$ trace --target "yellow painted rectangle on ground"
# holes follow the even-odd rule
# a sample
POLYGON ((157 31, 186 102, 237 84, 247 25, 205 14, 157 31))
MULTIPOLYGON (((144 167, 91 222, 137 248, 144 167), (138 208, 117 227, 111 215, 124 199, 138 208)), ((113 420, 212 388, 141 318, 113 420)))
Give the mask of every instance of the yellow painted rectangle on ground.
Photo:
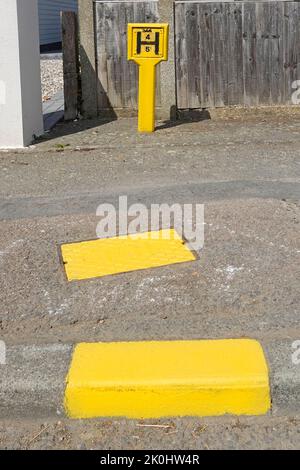
POLYGON ((154 418, 172 416, 197 416, 220 415, 225 413, 254 415, 265 414, 270 409, 270 398, 268 369, 262 348, 257 341, 248 339, 226 340, 126 342, 112 343, 81 343, 76 346, 68 374, 65 395, 65 406, 68 416, 75 418, 86 418, 106 416, 123 416, 133 418, 154 418))
POLYGON ((185 244, 174 229, 166 229, 164 230, 100 239, 62 245, 61 250, 67 276, 68 280, 79 280, 150 268, 195 260, 196 258, 192 252, 185 244))

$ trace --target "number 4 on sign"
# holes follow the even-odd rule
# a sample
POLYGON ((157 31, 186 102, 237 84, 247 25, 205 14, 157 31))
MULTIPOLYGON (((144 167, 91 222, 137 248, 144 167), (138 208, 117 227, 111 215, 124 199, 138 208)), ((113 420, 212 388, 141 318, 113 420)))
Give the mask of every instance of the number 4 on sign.
POLYGON ((138 130, 141 132, 153 132, 155 127, 155 103, 156 81, 156 65, 162 61, 168 60, 168 40, 169 24, 164 24, 152 23, 154 24, 128 24, 128 60, 132 60, 139 65, 139 83, 138 106, 138 130))

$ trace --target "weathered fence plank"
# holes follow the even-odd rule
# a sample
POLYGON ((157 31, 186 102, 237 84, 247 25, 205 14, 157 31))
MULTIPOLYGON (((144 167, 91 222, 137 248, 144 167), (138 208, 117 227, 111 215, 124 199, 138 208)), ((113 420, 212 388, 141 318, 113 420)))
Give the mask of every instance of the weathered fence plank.
POLYGON ((268 49, 269 43, 268 39, 269 35, 268 26, 270 22, 269 13, 269 4, 264 2, 255 4, 256 12, 256 22, 257 28, 256 49, 257 75, 258 102, 261 104, 265 105, 269 104, 268 96, 269 90, 270 92, 269 78, 268 49))
MULTIPOLYGON (((228 17, 229 23, 227 31, 228 31, 228 37, 229 53, 227 61, 228 66, 227 71, 228 101, 227 105, 234 105, 242 100, 243 92, 243 60, 242 37, 242 14, 241 10, 242 6, 241 4, 228 3, 226 6, 228 13, 228 17)), ((215 49, 219 49, 219 44, 214 43, 215 49)))
POLYGON ((283 11, 283 3, 277 2, 273 4, 270 4, 271 26, 271 32, 273 40, 271 41, 270 60, 269 62, 270 66, 270 104, 279 104, 283 102, 282 91, 283 93, 283 74, 284 70, 283 65, 283 20, 284 16, 283 11))
MULTIPOLYGON (((98 110, 118 108, 137 108, 137 95, 138 69, 137 65, 127 60, 127 23, 147 23, 158 22, 158 7, 157 2, 152 2, 115 2, 95 3, 96 41, 96 47, 98 86, 98 110)), ((160 96, 158 92, 157 106, 159 106, 160 102, 160 96)))
POLYGON ((175 74, 176 78, 177 85, 177 89, 180 93, 180 99, 184 102, 188 102, 188 94, 187 75, 188 67, 187 61, 182 61, 181 58, 184 57, 186 49, 186 40, 187 30, 185 20, 185 9, 181 8, 175 8, 175 24, 180 24, 182 27, 176 29, 176 50, 177 58, 175 74))
POLYGON ((201 2, 177 1, 175 5, 175 31, 177 94, 177 105, 179 109, 236 105, 254 106, 259 105, 282 105, 291 104, 292 82, 300 78, 300 3, 283 1, 255 2, 201 2))
POLYGON ((219 3, 215 5, 213 28, 213 36, 216 43, 220 46, 214 49, 214 100, 215 106, 224 106, 228 101, 228 91, 226 86, 227 74, 227 59, 229 43, 226 40, 226 32, 228 28, 228 17, 225 3, 219 3))
MULTIPOLYGON (((199 31, 197 19, 197 5, 189 4, 186 9, 185 16, 185 20, 189 25, 187 32, 186 42, 190 44, 190 46, 186 51, 185 62, 186 60, 187 65, 194 62, 194 58, 198 55, 199 39, 199 31)), ((199 74, 199 70, 192 67, 186 67, 187 75, 187 88, 189 92, 191 101, 196 103, 199 99, 200 92, 199 88, 200 80, 199 74)))
MULTIPOLYGON (((198 63, 197 58, 195 56, 191 64, 187 64, 187 67, 193 67, 194 71, 191 73, 197 73, 198 76, 201 83, 200 87, 201 91, 200 95, 203 103, 205 103, 205 107, 210 107, 214 100, 214 79, 215 81, 214 67, 213 40, 212 5, 207 4, 204 10, 202 5, 198 5, 198 17, 200 21, 200 31, 199 35, 200 39, 199 50, 200 55, 198 63)), ((193 107, 199 107, 195 101, 193 107)), ((188 90, 187 94, 189 102, 190 95, 188 90)), ((185 60, 183 54, 181 61, 185 60)), ((189 47, 188 41, 185 46, 189 47)))
POLYGON ((243 60, 244 93, 244 104, 247 106, 258 106, 257 74, 256 45, 257 32, 256 23, 256 12, 252 5, 253 4, 245 3, 243 5, 243 49, 244 53, 243 60))
POLYGON ((75 120, 78 114, 79 88, 79 74, 78 51, 77 16, 75 12, 63 11, 61 14, 62 36, 63 64, 64 86, 64 100, 65 104, 64 119, 66 120, 75 120))

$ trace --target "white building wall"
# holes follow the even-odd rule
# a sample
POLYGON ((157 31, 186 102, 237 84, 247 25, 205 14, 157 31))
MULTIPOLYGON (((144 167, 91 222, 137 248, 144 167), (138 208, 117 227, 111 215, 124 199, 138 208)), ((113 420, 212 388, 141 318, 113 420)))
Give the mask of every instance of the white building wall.
POLYGON ((12 148, 23 147, 31 143, 34 137, 40 135, 43 131, 41 95, 40 66, 38 19, 37 0, 0 0, 0 148, 12 148))
POLYGON ((77 11, 77 7, 78 3, 77 0, 39 0, 39 14, 40 36, 40 44, 43 45, 60 42, 61 40, 60 11, 77 11))

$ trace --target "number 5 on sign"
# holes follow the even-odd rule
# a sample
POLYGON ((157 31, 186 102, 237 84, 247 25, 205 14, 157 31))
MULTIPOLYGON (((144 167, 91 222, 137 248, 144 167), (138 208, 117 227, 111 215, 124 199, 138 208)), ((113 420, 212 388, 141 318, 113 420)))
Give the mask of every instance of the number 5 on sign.
POLYGON ((153 132, 155 123, 155 103, 156 81, 156 65, 162 61, 168 60, 168 40, 169 24, 128 24, 128 60, 132 60, 139 65, 139 86, 138 109, 138 130, 141 132, 153 132))

